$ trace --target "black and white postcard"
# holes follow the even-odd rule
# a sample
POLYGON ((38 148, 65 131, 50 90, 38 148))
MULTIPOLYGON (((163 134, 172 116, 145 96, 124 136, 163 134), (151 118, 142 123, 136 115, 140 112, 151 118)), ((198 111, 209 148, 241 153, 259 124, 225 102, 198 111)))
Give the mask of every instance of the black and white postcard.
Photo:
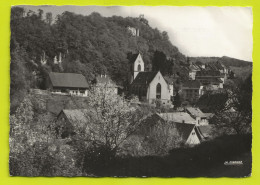
POLYGON ((251 7, 213 7, 135 6, 36 6, 22 5, 11 7, 10 76, 10 137, 9 172, 11 176, 118 177, 246 177, 251 176, 252 157, 251 152, 252 131, 251 127, 252 117, 252 49, 253 45, 252 32, 253 19, 251 7))

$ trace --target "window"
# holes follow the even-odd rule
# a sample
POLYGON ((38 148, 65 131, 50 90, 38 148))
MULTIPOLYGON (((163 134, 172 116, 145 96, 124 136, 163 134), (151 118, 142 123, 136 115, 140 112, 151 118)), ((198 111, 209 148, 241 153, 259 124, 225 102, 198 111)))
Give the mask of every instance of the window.
POLYGON ((138 64, 138 71, 141 71, 141 66, 142 65, 138 64))
POLYGON ((159 82, 156 87, 156 97, 157 99, 161 99, 161 85, 159 82))

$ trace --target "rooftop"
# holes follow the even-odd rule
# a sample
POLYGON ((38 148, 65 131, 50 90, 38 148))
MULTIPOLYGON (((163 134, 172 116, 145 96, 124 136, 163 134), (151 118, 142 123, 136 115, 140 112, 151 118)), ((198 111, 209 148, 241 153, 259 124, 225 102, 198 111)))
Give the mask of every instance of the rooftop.
POLYGON ((139 72, 135 79, 134 80, 131 85, 146 85, 150 84, 150 83, 154 78, 158 72, 139 72))
POLYGON ((189 114, 196 117, 207 117, 199 108, 191 107, 187 107, 186 109, 189 114))
POLYGON ((72 73, 60 73, 52 72, 48 74, 50 75, 49 76, 53 87, 57 87, 72 88, 89 88, 89 84, 87 82, 85 78, 82 74, 72 73))
POLYGON ((127 59, 129 59, 130 63, 134 63, 135 62, 137 58, 140 53, 136 53, 138 54, 131 54, 131 56, 127 59))
POLYGON ((199 81, 195 80, 189 80, 184 82, 183 81, 182 87, 186 88, 184 87, 189 88, 198 88, 199 89, 201 85, 201 83, 199 81))
POLYGON ((71 124, 76 125, 80 127, 88 126, 87 125, 87 123, 92 123, 92 121, 94 114, 91 110, 87 109, 63 109, 62 111, 66 116, 68 120, 69 120, 71 124))
POLYGON ((199 76, 210 76, 219 77, 221 75, 220 72, 221 71, 213 70, 201 70, 203 71, 199 71, 196 73, 196 77, 199 76))
POLYGON ((196 120, 193 119, 188 113, 184 112, 174 112, 170 113, 160 113, 159 115, 166 121, 172 121, 177 123, 181 123, 196 124, 196 120))
POLYGON ((178 132, 184 141, 186 141, 190 135, 192 131, 195 127, 195 125, 193 124, 186 124, 178 123, 174 123, 174 126, 175 124, 177 131, 178 129, 178 132))

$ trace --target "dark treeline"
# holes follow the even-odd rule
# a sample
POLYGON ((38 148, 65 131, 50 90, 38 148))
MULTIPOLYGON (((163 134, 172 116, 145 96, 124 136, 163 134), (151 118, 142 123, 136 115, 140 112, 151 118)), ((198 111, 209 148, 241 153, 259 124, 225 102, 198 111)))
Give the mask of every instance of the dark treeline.
MULTIPOLYGON (((39 9, 37 12, 30 11, 26 12, 22 7, 13 7, 11 11, 11 72, 11 99, 19 102, 21 97, 25 94, 27 89, 31 87, 36 88, 44 88, 44 82, 49 71, 64 72, 73 72, 83 74, 90 83, 97 76, 103 73, 109 74, 116 83, 124 86, 127 82, 128 73, 127 75, 128 63, 127 54, 141 52, 147 69, 152 69, 152 61, 154 61, 158 54, 164 55, 171 58, 171 62, 176 61, 186 62, 186 57, 179 52, 177 48, 171 44, 167 32, 161 32, 156 28, 151 28, 147 20, 141 17, 134 18, 130 17, 124 18, 119 16, 107 17, 103 17, 98 13, 93 13, 87 16, 80 15, 69 12, 65 12, 55 17, 49 12, 46 13, 39 9), (133 27, 140 30, 140 37, 133 37, 127 29, 128 26, 133 27), (58 60, 60 55, 62 59, 62 65, 54 65, 54 57, 58 60), (41 61, 46 61, 46 65, 41 65, 41 61)), ((162 71, 167 73, 170 71, 162 71)), ((11 105, 15 105, 14 101, 11 105)))

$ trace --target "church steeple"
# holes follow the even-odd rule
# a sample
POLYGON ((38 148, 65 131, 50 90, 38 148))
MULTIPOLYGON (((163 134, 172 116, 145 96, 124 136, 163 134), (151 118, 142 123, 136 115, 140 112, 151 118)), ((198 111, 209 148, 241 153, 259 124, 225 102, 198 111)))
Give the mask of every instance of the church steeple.
POLYGON ((142 57, 140 53, 139 53, 132 55, 132 56, 130 60, 131 64, 130 63, 131 67, 131 76, 130 82, 131 84, 134 79, 135 79, 139 72, 143 72, 144 70, 144 63, 142 57))

